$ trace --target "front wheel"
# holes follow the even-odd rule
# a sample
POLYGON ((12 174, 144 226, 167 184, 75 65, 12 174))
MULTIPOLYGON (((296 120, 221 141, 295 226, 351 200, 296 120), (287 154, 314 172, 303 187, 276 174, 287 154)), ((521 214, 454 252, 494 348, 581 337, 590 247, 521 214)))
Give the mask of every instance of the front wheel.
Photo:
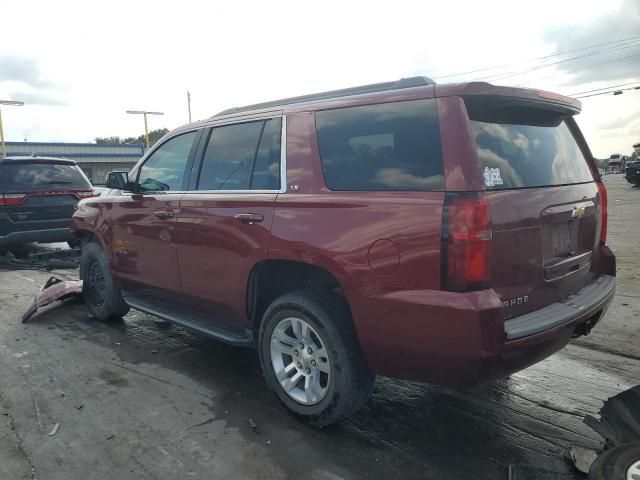
POLYGON ((91 314, 99 320, 107 320, 120 318, 128 312, 129 308, 122 298, 120 289, 110 272, 105 255, 100 245, 95 242, 90 242, 83 246, 80 261, 80 277, 83 281, 83 294, 85 302, 91 314))
POLYGON ((335 293, 310 291, 305 290, 286 294, 274 300, 265 313, 261 325, 259 339, 259 351, 261 363, 266 380, 280 402, 292 413, 308 423, 318 426, 326 426, 337 422, 356 412, 365 404, 372 390, 374 376, 368 369, 352 324, 348 308, 343 298, 335 293))

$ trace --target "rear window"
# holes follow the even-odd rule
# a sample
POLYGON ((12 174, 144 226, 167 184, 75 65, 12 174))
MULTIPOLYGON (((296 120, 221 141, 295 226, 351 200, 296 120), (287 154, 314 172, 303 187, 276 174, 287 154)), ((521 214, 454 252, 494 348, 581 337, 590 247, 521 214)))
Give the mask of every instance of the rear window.
POLYGON ((90 190, 91 186, 81 171, 77 166, 68 164, 28 163, 13 163, 5 162, 0 165, 0 190, 7 192, 25 192, 39 190, 90 190))
POLYGON ((545 126, 522 123, 492 123, 472 119, 471 124, 485 184, 488 189, 505 189, 529 187, 538 187, 582 183, 593 181, 592 175, 588 165, 566 123, 562 121, 558 124, 545 126))
POLYGON ((444 186, 441 148, 436 106, 433 99, 389 103, 320 111, 316 113, 316 125, 322 166, 327 186, 333 190, 377 191, 419 190, 441 190, 444 186))

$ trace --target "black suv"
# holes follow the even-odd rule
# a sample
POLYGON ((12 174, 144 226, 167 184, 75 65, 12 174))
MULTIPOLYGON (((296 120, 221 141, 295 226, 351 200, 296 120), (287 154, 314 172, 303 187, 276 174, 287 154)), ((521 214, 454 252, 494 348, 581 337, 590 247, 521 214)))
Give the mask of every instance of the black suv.
POLYGON ((74 160, 43 157, 8 157, 0 160, 0 247, 4 247, 29 242, 46 243, 68 241, 73 245, 74 239, 69 230, 69 222, 80 199, 95 196, 90 183, 74 160))

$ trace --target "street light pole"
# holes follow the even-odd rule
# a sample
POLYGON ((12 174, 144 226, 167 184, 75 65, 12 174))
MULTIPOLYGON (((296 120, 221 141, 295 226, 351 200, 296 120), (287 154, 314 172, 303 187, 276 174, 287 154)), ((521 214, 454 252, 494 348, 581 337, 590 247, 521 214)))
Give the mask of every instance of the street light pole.
POLYGON ((164 115, 164 113, 162 112, 147 111, 127 110, 126 113, 129 114, 142 114, 144 118, 145 137, 145 141, 147 150, 149 149, 150 145, 149 146, 148 126, 147 119, 147 115, 164 115))
POLYGON ((191 98, 190 93, 191 92, 187 91, 187 97, 188 111, 188 115, 189 123, 193 122, 192 121, 191 110, 191 98))
MULTIPOLYGON (((2 153, 2 157, 0 158, 5 158, 7 155, 6 151, 6 147, 3 128, 1 109, 0 110, 0 141, 2 153)), ((0 105, 21 106, 25 104, 20 101, 0 100, 0 105)))

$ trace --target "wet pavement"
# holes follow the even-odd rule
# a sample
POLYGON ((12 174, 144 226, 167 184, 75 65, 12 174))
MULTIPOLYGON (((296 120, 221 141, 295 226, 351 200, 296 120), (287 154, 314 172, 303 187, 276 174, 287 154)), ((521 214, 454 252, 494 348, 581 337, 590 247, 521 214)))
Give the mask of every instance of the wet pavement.
MULTIPOLYGON (((19 318, 50 273, 31 270, 0 270, 0 479, 131 479, 221 478, 389 479, 507 479, 510 463, 561 473, 557 478, 581 478, 566 459, 572 444, 597 449, 602 439, 582 422, 583 415, 597 413, 606 398, 640 383, 640 232, 640 189, 632 189, 620 175, 606 177, 610 206, 609 242, 618 257, 618 292, 607 317, 593 332, 547 360, 503 380, 477 388, 452 389, 383 378, 377 379, 371 403, 361 412, 340 425, 318 431, 297 422, 284 411, 267 389, 254 351, 230 347, 134 311, 119 323, 102 323, 92 319, 81 304, 73 303, 45 311, 23 326, 19 318), (49 435, 58 423, 57 433, 49 435)), ((57 270, 56 276, 71 279, 78 278, 75 270, 57 270)))

